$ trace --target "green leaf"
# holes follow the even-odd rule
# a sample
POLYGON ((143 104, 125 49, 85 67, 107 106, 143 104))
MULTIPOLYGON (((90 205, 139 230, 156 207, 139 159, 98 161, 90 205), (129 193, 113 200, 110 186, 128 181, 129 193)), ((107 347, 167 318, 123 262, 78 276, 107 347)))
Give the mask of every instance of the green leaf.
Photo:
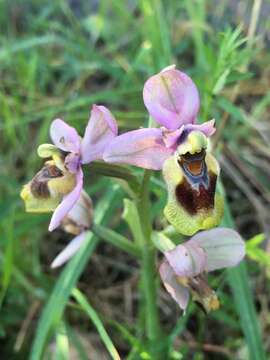
POLYGON ((171 250, 176 247, 175 246, 175 245, 170 238, 167 237, 164 233, 158 232, 153 232, 152 235, 152 240, 157 249, 163 252, 171 250))
MULTIPOLYGON (((97 244, 97 239, 93 234, 89 233, 89 236, 77 254, 64 268, 57 281, 39 320, 34 340, 30 354, 30 360, 41 359, 45 347, 54 327, 58 325, 73 288, 74 288, 89 258, 93 252, 97 244)), ((112 204, 115 204, 117 199, 119 196, 119 190, 114 186, 109 189, 97 206, 95 213, 95 219, 96 223, 102 223, 106 221, 113 210, 112 204)))
POLYGON ((265 234, 261 233, 262 234, 258 234, 253 237, 247 241, 246 246, 247 244, 247 248, 258 247, 258 245, 260 245, 265 239, 265 234))
POLYGON ((93 162, 91 165, 91 170, 100 175, 112 177, 120 179, 125 180, 133 192, 136 193, 139 191, 140 184, 137 177, 134 175, 132 171, 127 168, 123 166, 116 165, 103 162, 93 162))
POLYGON ((69 359, 69 343, 67 334, 65 326, 66 325, 62 322, 61 321, 58 327, 57 326, 56 335, 56 349, 53 358, 56 360, 64 360, 69 359))
POLYGON ((137 244, 140 248, 142 247, 144 242, 143 237, 142 229, 141 228, 139 215, 136 206, 132 201, 128 199, 124 199, 124 211, 122 216, 125 221, 126 221, 137 244))
POLYGON ((14 233, 14 211, 13 206, 6 220, 6 225, 3 229, 3 233, 5 238, 5 250, 3 258, 3 266, 1 282, 0 301, 0 306, 1 308, 3 302, 10 283, 12 275, 14 268, 13 262, 14 250, 14 240, 15 242, 14 233))
POLYGON ((78 289, 73 289, 72 294, 78 303, 87 314, 90 318, 94 324, 99 334, 101 339, 106 347, 108 351, 114 360, 121 360, 119 355, 113 343, 103 325, 97 313, 94 309, 89 303, 86 298, 78 289))
POLYGON ((151 50, 151 64, 154 71, 159 71, 166 66, 170 65, 170 62, 172 58, 171 47, 171 38, 167 21, 167 15, 162 0, 140 0, 138 3, 140 10, 143 15, 144 22, 144 26, 140 27, 143 34, 144 39, 146 39, 148 46, 151 50))
POLYGON ((262 265, 266 266, 270 266, 270 254, 263 250, 263 249, 251 247, 247 247, 247 254, 252 260, 256 261, 262 265))
POLYGON ((233 116, 233 118, 237 120, 242 123, 246 122, 245 121, 245 118, 242 110, 226 99, 224 97, 220 96, 217 100, 217 104, 224 110, 228 113, 233 116))
POLYGON ((18 52, 28 50, 34 47, 52 44, 59 42, 61 42, 61 39, 53 35, 45 35, 43 36, 38 36, 30 38, 22 39, 21 39, 17 41, 5 44, 6 45, 1 48, 0 49, 0 59, 2 60, 7 59, 11 56, 18 52))
POLYGON ((213 89, 213 94, 216 95, 223 89, 226 83, 228 75, 229 75, 230 71, 230 69, 225 69, 218 79, 213 89))
POLYGON ((100 225, 94 224, 91 229, 91 231, 102 239, 109 243, 134 256, 139 257, 140 255, 140 249, 133 243, 125 237, 112 230, 100 225))

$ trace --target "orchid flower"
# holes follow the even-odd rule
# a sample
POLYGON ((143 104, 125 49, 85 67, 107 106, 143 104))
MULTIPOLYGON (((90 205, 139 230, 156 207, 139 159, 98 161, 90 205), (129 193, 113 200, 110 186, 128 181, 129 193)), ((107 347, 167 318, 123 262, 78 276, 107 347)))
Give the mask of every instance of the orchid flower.
POLYGON ((60 119, 54 120, 50 128, 50 134, 53 144, 44 144, 38 147, 38 155, 43 158, 52 158, 52 160, 46 162, 44 167, 35 176, 29 183, 25 185, 21 193, 21 197, 25 202, 27 212, 49 212, 54 211, 49 227, 50 232, 59 226, 62 220, 71 209, 79 198, 83 187, 83 176, 82 165, 87 164, 95 160, 102 159, 104 150, 106 146, 117 134, 117 124, 113 116, 108 109, 103 106, 93 105, 89 122, 86 128, 84 136, 82 139, 74 128, 70 126, 60 119))
POLYGON ((166 289, 176 302, 177 302, 181 309, 185 310, 188 304, 190 293, 193 299, 201 305, 206 312, 219 308, 219 302, 216 294, 209 286, 207 282, 206 273, 214 270, 236 266, 243 258, 245 254, 245 243, 237 232, 228 228, 217 228, 198 233, 188 241, 169 250, 164 252, 165 258, 160 267, 160 275, 166 289))
POLYGON ((216 192, 216 183, 219 172, 219 165, 209 151, 209 138, 215 131, 213 120, 200 124, 195 124, 199 108, 199 95, 196 87, 192 80, 187 75, 171 66, 163 70, 146 81, 143 92, 144 103, 149 113, 161 126, 160 128, 152 128, 135 130, 116 137, 112 141, 104 151, 104 160, 110 162, 126 163, 149 169, 158 170, 162 169, 169 193, 168 202, 164 212, 166 218, 178 231, 186 235, 192 235, 199 230, 211 228, 218 225, 223 215, 223 200, 216 192))
POLYGON ((149 113, 156 122, 162 126, 159 128, 151 128, 134 130, 123 134, 117 137, 109 144, 104 153, 104 160, 108 162, 130 164, 148 169, 159 170, 161 169, 166 159, 170 157, 185 140, 187 135, 192 131, 196 130, 208 137, 212 135, 215 131, 214 124, 214 119, 203 124, 196 124, 196 118, 199 108, 199 96, 197 88, 191 79, 184 73, 175 69, 175 65, 162 70, 161 72, 149 78, 144 85, 143 94, 144 103, 149 113))
POLYGON ((75 204, 65 217, 62 219, 61 224, 62 229, 68 233, 75 235, 75 237, 64 249, 54 260, 51 265, 52 269, 58 267, 62 265, 66 262, 78 251, 85 241, 89 232, 89 230, 92 224, 93 215, 92 200, 84 190, 81 193, 79 198, 75 204))
POLYGON ((190 236, 200 230, 209 229, 218 225, 223 215, 223 197, 216 192, 216 185, 220 170, 219 165, 215 158, 208 150, 208 142, 206 136, 198 131, 194 131, 187 135, 185 143, 181 144, 173 155, 166 160, 163 166, 162 172, 168 188, 168 201, 163 213, 167 219, 180 233, 190 236))

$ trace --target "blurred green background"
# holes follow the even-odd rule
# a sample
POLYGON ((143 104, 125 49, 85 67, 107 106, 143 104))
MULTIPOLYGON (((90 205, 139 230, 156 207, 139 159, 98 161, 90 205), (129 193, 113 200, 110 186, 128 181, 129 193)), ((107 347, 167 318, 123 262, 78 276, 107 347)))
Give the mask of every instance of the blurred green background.
MULTIPOLYGON (((0 269, 1 273, 0 304, 0 351, 2 359, 110 359, 87 309, 68 298, 76 283, 100 316, 122 358, 133 359, 147 358, 137 341, 143 314, 137 315, 138 291, 138 264, 134 259, 103 241, 91 243, 79 258, 64 270, 51 270, 49 266, 54 257, 71 238, 59 230, 49 234, 47 230, 49 216, 26 214, 19 193, 22 185, 31 179, 43 162, 35 155, 38 144, 49 142, 48 130, 52 120, 58 116, 76 127, 81 135, 88 120, 91 104, 96 103, 108 106, 117 119, 121 132, 147 124, 147 113, 142 102, 142 87, 147 78, 164 67, 174 63, 193 78, 200 91, 201 101, 200 120, 216 119, 217 131, 213 141, 213 146, 222 168, 222 177, 231 214, 238 230, 247 241, 248 257, 243 279, 237 284, 226 281, 226 272, 212 279, 212 285, 217 287, 223 308, 207 317, 192 305, 183 318, 175 303, 162 290, 160 294, 160 311, 165 332, 169 333, 172 349, 171 358, 200 359, 264 359, 263 353, 270 354, 270 298, 270 235, 270 157, 269 84, 270 80, 269 27, 270 1, 156 0, 72 0, 68 1, 30 0, 0 0, 0 269), (234 290, 234 303, 229 283, 234 290)), ((97 208, 97 217, 107 222, 108 226, 129 236, 127 226, 121 222, 122 200, 126 196, 124 187, 89 167, 86 176, 86 187, 97 208)), ((157 229, 163 226, 162 210, 166 201, 166 193, 160 174, 156 173, 152 181, 153 191, 152 215, 157 229)))

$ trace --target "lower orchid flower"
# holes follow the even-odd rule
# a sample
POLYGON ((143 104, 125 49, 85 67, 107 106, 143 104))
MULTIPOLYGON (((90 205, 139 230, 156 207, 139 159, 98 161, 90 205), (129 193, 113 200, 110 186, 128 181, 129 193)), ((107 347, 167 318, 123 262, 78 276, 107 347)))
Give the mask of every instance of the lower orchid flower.
POLYGON ((50 134, 54 145, 50 144, 43 144, 38 149, 38 155, 43 158, 52 158, 52 160, 46 162, 44 167, 35 176, 29 184, 25 185, 21 193, 21 197, 25 202, 27 212, 49 212, 54 211, 49 227, 50 232, 58 227, 65 216, 72 208, 80 196, 83 186, 83 176, 82 165, 87 164, 95 160, 102 159, 104 150, 107 145, 117 134, 117 124, 113 116, 108 109, 103 106, 94 105, 92 109, 90 119, 85 131, 84 137, 81 139, 76 130, 68 125, 63 121, 59 119, 54 120, 50 129, 50 134))
POLYGON ((214 270, 236 266, 243 258, 245 254, 245 243, 237 232, 228 228, 216 228, 207 231, 203 231, 195 235, 188 241, 169 250, 164 253, 165 259, 160 267, 160 275, 166 289, 173 298, 184 311, 187 307, 190 295, 191 294, 193 300, 200 304, 206 312, 220 308, 219 301, 215 291, 211 289, 207 282, 206 274, 214 270))
POLYGON ((64 231, 71 234, 76 235, 75 237, 65 248, 54 260, 51 265, 52 269, 58 267, 62 265, 66 262, 78 251, 85 241, 86 239, 92 224, 93 215, 92 200, 84 190, 81 193, 79 198, 73 207, 68 213, 61 221, 61 226, 64 231))

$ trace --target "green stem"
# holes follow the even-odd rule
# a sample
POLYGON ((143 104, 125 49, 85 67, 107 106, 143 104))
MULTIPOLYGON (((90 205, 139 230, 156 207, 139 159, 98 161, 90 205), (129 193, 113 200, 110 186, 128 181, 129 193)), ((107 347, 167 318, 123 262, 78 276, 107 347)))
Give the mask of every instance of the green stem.
POLYGON ((141 275, 143 291, 145 300, 146 332, 147 338, 150 342, 150 350, 155 359, 162 358, 161 352, 158 346, 161 337, 161 333, 157 301, 156 267, 155 262, 156 251, 151 241, 152 224, 150 214, 149 185, 151 174, 150 170, 146 170, 143 178, 140 196, 137 202, 137 207, 143 236, 142 241, 142 264, 141 275))

